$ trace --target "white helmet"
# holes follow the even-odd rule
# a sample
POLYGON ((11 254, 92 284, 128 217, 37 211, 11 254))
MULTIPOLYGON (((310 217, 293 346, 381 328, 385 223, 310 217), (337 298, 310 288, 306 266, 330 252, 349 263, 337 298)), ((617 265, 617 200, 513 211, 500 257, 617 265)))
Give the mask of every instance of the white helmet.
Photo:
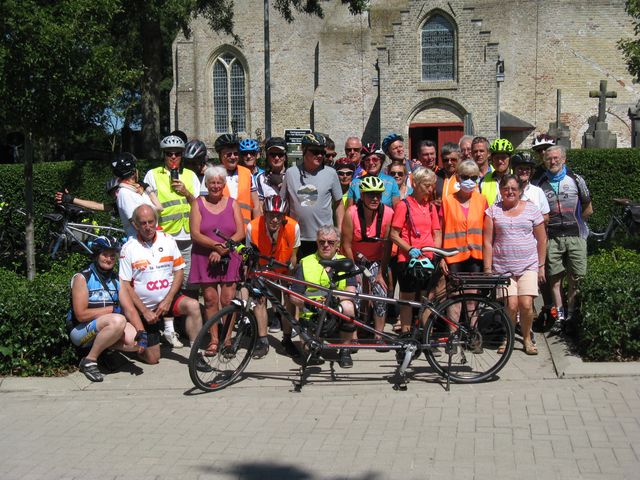
POLYGON ((174 135, 169 135, 162 139, 160 143, 160 147, 162 150, 171 148, 175 148, 183 150, 185 149, 185 145, 184 141, 180 138, 174 135))

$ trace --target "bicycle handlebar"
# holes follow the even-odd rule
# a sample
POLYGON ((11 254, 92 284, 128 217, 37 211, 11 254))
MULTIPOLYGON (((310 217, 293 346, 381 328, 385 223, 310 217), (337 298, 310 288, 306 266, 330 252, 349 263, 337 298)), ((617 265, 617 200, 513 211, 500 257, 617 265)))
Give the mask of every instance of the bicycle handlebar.
POLYGON ((275 266, 285 268, 291 270, 291 265, 280 262, 276 260, 272 257, 268 257, 260 254, 258 250, 247 246, 240 242, 235 241, 221 232, 218 228, 214 229, 214 233, 225 241, 227 248, 232 249, 237 253, 244 256, 253 256, 268 261, 267 266, 271 267, 275 266))
POLYGON ((453 248, 443 249, 435 247, 422 247, 421 250, 423 253, 426 252, 432 252, 444 257, 448 257, 453 256, 459 253, 459 249, 453 248))

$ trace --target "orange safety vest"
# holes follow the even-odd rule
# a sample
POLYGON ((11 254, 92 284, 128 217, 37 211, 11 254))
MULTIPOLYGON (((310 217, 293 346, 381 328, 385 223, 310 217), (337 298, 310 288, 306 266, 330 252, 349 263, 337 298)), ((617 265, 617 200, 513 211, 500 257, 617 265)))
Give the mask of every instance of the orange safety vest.
POLYGON ((461 206, 453 194, 443 197, 442 202, 444 220, 443 237, 443 248, 456 248, 461 252, 451 257, 444 257, 447 263, 458 263, 471 258, 481 260, 483 257, 482 253, 483 243, 483 228, 485 212, 487 205, 485 198, 478 192, 474 190, 470 199, 468 215, 465 216, 461 206))
MULTIPOLYGON (((235 198, 239 205, 245 226, 251 221, 252 211, 253 206, 251 196, 252 176, 251 171, 247 168, 239 165, 237 166, 238 182, 237 198, 235 198)), ((223 192, 225 196, 230 196, 230 192, 226 184, 223 192)))
MULTIPOLYGON (((291 261, 293 253, 295 241, 295 234, 297 223, 293 218, 285 216, 281 230, 279 231, 275 245, 272 243, 271 236, 268 232, 264 215, 250 221, 251 227, 251 243, 257 246, 261 255, 269 257, 273 257, 276 261, 287 264, 291 261)), ((281 267, 275 267, 274 270, 281 273, 286 273, 288 269, 281 267)), ((265 265, 267 261, 260 258, 260 264, 265 265)))

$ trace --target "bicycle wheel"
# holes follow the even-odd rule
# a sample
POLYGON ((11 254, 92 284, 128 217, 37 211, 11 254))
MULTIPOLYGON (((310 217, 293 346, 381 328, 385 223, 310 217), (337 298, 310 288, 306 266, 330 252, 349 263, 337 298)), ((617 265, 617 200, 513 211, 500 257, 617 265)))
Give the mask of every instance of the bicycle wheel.
POLYGON ((250 360, 257 340, 257 323, 253 313, 244 309, 238 305, 233 304, 224 308, 210 318, 203 326, 191 348, 188 364, 190 377, 195 386, 204 391, 215 391, 223 389, 232 383, 246 367, 250 360), (211 328, 218 328, 218 335, 217 354, 210 356, 205 355, 211 344, 211 328), (206 370, 203 366, 207 366, 206 370))
POLYGON ((478 383, 493 377, 502 369, 509 359, 513 350, 514 332, 512 324, 506 313, 503 305, 480 295, 464 295, 449 299, 436 307, 441 317, 432 313, 425 327, 424 343, 433 348, 425 348, 427 360, 437 373, 457 383, 478 383), (461 326, 451 325, 442 319, 442 317, 455 321, 461 326), (433 347, 440 348, 441 356, 435 357, 433 347), (497 352, 504 345, 504 353, 497 352), (449 358, 451 352, 451 363, 449 367, 449 358))

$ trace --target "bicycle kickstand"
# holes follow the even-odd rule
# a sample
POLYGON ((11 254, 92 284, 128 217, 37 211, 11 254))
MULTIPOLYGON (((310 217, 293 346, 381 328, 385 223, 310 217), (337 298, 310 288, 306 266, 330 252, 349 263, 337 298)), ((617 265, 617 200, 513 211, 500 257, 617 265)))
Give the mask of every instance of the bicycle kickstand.
POLYGON ((408 345, 405 350, 405 355, 403 359, 402 363, 398 368, 396 374, 396 382, 393 386, 394 390, 405 391, 407 390, 407 380, 406 371, 412 359, 415 354, 417 349, 415 345, 408 345))
POLYGON ((452 361, 453 353, 453 347, 450 345, 451 341, 451 337, 448 342, 448 362, 447 366, 446 385, 445 390, 446 392, 450 392, 450 372, 452 361))

